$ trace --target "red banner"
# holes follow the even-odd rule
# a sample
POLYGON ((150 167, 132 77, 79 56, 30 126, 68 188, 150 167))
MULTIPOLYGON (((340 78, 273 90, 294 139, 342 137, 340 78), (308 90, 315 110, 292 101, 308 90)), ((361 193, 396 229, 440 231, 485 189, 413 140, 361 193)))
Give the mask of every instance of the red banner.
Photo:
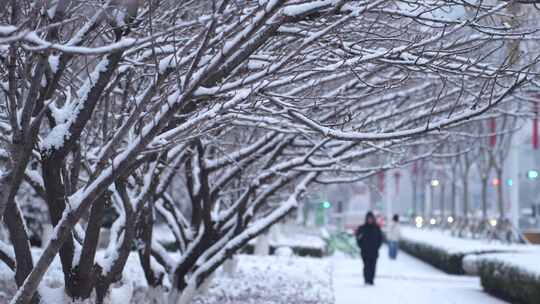
MULTIPOLYGON (((418 172, 418 161, 414 161, 412 165, 412 174, 413 176, 417 176, 418 172)), ((418 154, 418 149, 415 145, 415 147, 413 147, 413 157, 416 157, 418 154)))
POLYGON ((379 171, 378 174, 378 182, 379 190, 380 192, 384 192, 385 186, 385 172, 383 171, 379 171))
POLYGON ((533 105, 533 113, 534 113, 532 129, 532 141, 533 149, 537 150, 539 147, 538 120, 538 103, 535 102, 533 105))
POLYGON ((489 143, 491 147, 493 147, 495 146, 497 141, 496 130, 496 120, 495 118, 491 118, 489 121, 489 129, 491 134, 489 139, 489 143))

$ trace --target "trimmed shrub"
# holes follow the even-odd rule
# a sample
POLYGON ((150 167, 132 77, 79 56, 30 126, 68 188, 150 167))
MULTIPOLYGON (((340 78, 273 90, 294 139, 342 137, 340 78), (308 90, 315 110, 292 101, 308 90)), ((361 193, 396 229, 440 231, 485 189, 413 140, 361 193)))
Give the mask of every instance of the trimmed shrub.
POLYGON ((400 242, 400 249, 413 256, 441 270, 450 274, 465 274, 465 270, 463 268, 463 259, 465 255, 464 253, 449 253, 441 249, 422 243, 413 242, 409 240, 402 239, 400 242))
POLYGON ((540 303, 540 276, 524 271, 520 268, 506 263, 494 260, 482 260, 479 266, 479 273, 483 288, 489 293, 497 297, 510 301, 511 303, 530 304, 536 304, 540 303))
POLYGON ((462 275, 467 273, 464 266, 464 257, 470 255, 478 255, 492 253, 505 252, 501 250, 488 250, 464 252, 449 252, 437 247, 424 243, 416 242, 402 238, 400 241, 400 249, 417 258, 449 274, 462 275))

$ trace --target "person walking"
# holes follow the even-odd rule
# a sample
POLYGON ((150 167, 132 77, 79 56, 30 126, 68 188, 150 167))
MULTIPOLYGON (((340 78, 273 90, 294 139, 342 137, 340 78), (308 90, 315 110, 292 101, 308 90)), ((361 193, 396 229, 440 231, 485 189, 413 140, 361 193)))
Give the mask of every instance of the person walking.
POLYGON ((355 233, 356 240, 361 252, 361 256, 363 261, 364 267, 363 271, 364 275, 365 284, 370 285, 374 285, 374 279, 376 271, 376 266, 378 257, 379 249, 382 243, 383 239, 382 231, 376 222, 376 218, 372 212, 367 212, 364 225, 359 226, 355 233))
POLYGON ((386 238, 388 242, 388 251, 390 259, 394 260, 398 257, 397 256, 399 248, 399 241, 401 237, 401 229, 399 221, 399 215, 395 214, 392 219, 392 221, 390 225, 389 226, 387 233, 386 238))

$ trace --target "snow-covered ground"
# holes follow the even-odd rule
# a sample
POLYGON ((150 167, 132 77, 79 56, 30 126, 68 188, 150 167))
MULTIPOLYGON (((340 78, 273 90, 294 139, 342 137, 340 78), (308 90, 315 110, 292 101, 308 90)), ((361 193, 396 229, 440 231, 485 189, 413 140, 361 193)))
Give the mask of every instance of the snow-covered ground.
POLYGON ((287 304, 291 303, 300 304, 334 304, 331 279, 331 262, 327 259, 267 256, 265 257, 240 255, 239 259, 238 268, 233 277, 229 277, 223 273, 219 273, 206 294, 196 299, 194 304, 287 304))
POLYGON ((463 253, 469 253, 493 251, 512 251, 529 252, 540 251, 540 246, 513 244, 503 244, 499 242, 491 242, 483 240, 477 240, 461 238, 452 236, 447 232, 443 232, 439 230, 423 230, 411 227, 403 227, 402 229, 403 239, 410 240, 416 242, 429 244, 430 246, 438 248, 452 254, 463 253))
MULTIPOLYGON (((225 271, 218 270, 207 291, 195 297, 193 304, 287 304, 291 303, 300 304, 334 304, 331 277, 331 263, 330 259, 274 256, 260 256, 238 255, 236 258, 238 262, 236 270, 231 278, 225 271)), ((113 287, 110 298, 106 299, 106 303, 114 304, 118 303, 145 304, 149 303, 147 285, 136 253, 132 253, 124 270, 124 276, 121 283, 113 287)), ((63 276, 59 260, 56 258, 40 287, 40 292, 43 297, 42 304, 63 304, 72 303, 64 296, 63 283, 63 276)), ((3 267, 0 272, 0 304, 7 304, 14 293, 14 286, 12 276, 7 268, 3 267)))
POLYGON ((337 257, 333 259, 334 271, 333 281, 336 300, 336 304, 426 304, 498 304, 507 303, 490 296, 482 291, 479 278, 475 277, 448 275, 402 252, 401 251, 396 261, 389 260, 387 256, 386 247, 381 248, 375 286, 365 286, 363 282, 362 269, 362 263, 360 259, 351 259, 337 257))
MULTIPOLYGON (((361 260, 338 256, 323 259, 279 256, 259 256, 237 255, 238 265, 232 277, 222 270, 218 270, 206 293, 195 296, 194 304, 279 304, 283 303, 308 304, 394 304, 501 304, 506 303, 483 292, 478 277, 448 275, 402 252, 396 261, 389 260, 384 246, 381 250, 375 286, 364 286, 361 260)), ((129 299, 128 303, 146 304, 145 300, 146 284, 135 253, 130 258, 124 273, 123 283, 112 290, 112 303, 119 303, 117 299, 129 299)), ((44 304, 56 304, 67 303, 63 296, 62 275, 58 261, 55 261, 40 289, 41 293, 47 295, 44 304)), ((513 254, 489 254, 484 257, 517 264, 540 274, 540 264, 536 262, 538 255, 520 252, 518 257, 513 254)), ((13 291, 11 286, 1 298, 0 303, 6 303, 13 291)), ((12 279, 8 276, 4 276, 1 284, 12 279)), ((433 235, 421 231, 422 235, 433 235)), ((419 236, 421 232, 413 232, 419 236)))

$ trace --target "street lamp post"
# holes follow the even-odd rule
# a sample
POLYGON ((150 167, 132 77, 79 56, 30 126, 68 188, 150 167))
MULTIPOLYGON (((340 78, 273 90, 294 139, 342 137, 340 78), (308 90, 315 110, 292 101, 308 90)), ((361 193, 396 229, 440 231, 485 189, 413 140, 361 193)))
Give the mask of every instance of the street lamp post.
POLYGON ((510 200, 511 208, 510 212, 511 216, 510 218, 513 226, 519 229, 519 211, 520 207, 519 200, 520 199, 519 192, 520 185, 519 172, 519 153, 518 136, 514 136, 512 139, 513 143, 510 148, 511 172, 511 178, 510 195, 511 199, 510 200))
POLYGON ((430 188, 430 202, 429 215, 430 219, 433 219, 434 217, 435 202, 434 198, 435 192, 435 188, 439 186, 440 185, 440 181, 437 179, 432 179, 430 183, 431 187, 430 188))

